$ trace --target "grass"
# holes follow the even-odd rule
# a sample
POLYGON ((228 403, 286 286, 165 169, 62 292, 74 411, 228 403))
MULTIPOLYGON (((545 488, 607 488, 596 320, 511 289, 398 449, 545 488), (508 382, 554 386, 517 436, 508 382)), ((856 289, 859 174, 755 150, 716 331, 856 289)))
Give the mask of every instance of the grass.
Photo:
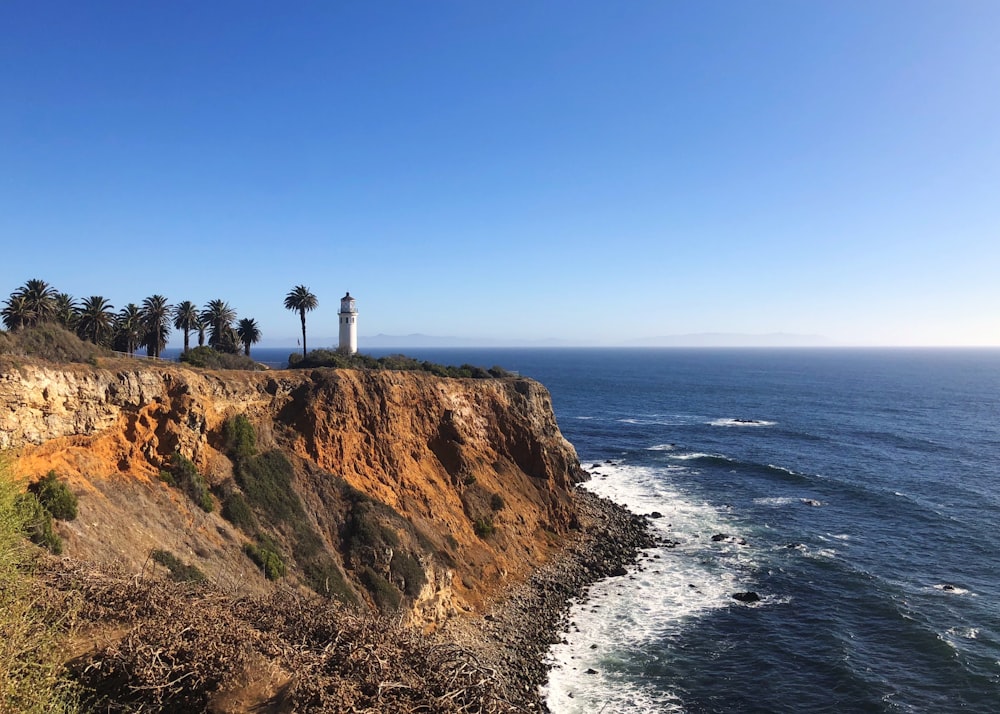
POLYGON ((78 686, 68 678, 62 666, 58 650, 72 623, 72 614, 45 600, 31 575, 31 556, 24 538, 23 510, 19 505, 19 495, 4 466, 0 463, 0 711, 31 714, 76 712, 80 710, 78 686))
POLYGON ((44 324, 38 326, 0 333, 0 355, 29 356, 60 363, 72 362, 96 364, 97 357, 110 356, 110 352, 92 343, 82 340, 74 333, 54 324, 44 324))
POLYGON ((200 569, 193 565, 184 563, 181 561, 169 551, 157 549, 151 552, 151 559, 169 570, 171 579, 177 582, 202 582, 206 581, 206 576, 200 569))

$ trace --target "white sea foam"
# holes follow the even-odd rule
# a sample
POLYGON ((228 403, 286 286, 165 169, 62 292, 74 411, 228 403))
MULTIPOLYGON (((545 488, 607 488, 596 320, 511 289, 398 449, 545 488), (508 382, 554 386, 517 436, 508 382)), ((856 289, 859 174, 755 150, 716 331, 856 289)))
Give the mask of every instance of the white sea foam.
POLYGON ((773 421, 753 419, 731 418, 723 418, 721 419, 716 419, 706 422, 711 426, 734 427, 763 427, 772 426, 777 423, 773 421))
POLYGON ((690 453, 674 454, 670 454, 669 458, 683 461, 707 458, 714 458, 729 461, 733 460, 722 455, 699 452, 688 452, 690 453))
POLYGON ((671 451, 677 448, 675 444, 670 443, 666 444, 661 444, 648 447, 647 450, 654 451, 671 451))
POLYGON ((959 595, 967 594, 969 592, 967 589, 948 583, 943 583, 932 586, 936 589, 950 594, 959 595))
POLYGON ((794 497, 789 497, 762 497, 753 499, 753 503, 759 505, 778 507, 798 503, 801 499, 794 497))
POLYGON ((557 644, 549 651, 550 677, 545 696, 552 711, 569 714, 603 712, 659 712, 684 711, 677 696, 641 686, 621 672, 623 663, 640 661, 652 648, 648 644, 679 634, 702 613, 732 605, 731 593, 750 589, 747 573, 755 566, 753 552, 734 543, 712 542, 712 534, 723 532, 731 534, 738 530, 717 507, 689 499, 672 488, 664 479, 665 469, 603 464, 596 470, 599 477, 584 484, 589 490, 623 504, 638 514, 658 511, 663 516, 650 522, 663 538, 681 542, 673 548, 655 548, 644 552, 641 562, 629 569, 628 576, 604 580, 591 587, 588 599, 572 607, 570 632, 564 634, 565 644, 557 644))

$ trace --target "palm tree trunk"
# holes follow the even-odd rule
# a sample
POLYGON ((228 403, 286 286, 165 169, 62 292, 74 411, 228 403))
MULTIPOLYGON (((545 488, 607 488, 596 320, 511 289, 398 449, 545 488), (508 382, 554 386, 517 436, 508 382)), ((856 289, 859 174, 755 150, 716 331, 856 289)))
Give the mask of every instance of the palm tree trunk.
POLYGON ((189 330, 185 328, 184 333, 184 353, 187 353, 189 350, 189 330))
POLYGON ((302 329, 303 358, 307 357, 306 356, 306 322, 305 309, 300 310, 300 314, 302 329))

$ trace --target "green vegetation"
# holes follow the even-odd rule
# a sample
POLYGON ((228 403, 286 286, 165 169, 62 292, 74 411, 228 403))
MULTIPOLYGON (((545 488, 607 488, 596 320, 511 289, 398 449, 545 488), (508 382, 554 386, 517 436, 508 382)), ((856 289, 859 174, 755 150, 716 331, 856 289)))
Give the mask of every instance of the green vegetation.
POLYGON ((245 351, 244 353, 246 357, 250 356, 251 345, 260 341, 261 337, 261 332, 256 322, 253 318, 242 318, 238 324, 236 330, 240 342, 244 347, 245 351))
POLYGON ((43 280, 32 279, 10 294, 0 310, 0 318, 9 335, 0 335, 0 353, 33 355, 54 361, 89 362, 104 354, 103 349, 95 352, 95 348, 107 348, 133 355, 139 347, 145 347, 148 356, 158 358, 166 345, 171 328, 184 331, 184 352, 188 354, 191 331, 199 330, 199 346, 203 346, 205 329, 210 330, 209 344, 215 352, 234 355, 244 345, 246 354, 241 361, 217 360, 222 364, 212 364, 214 359, 205 355, 189 363, 199 366, 233 369, 253 369, 258 367, 247 359, 250 345, 260 340, 261 334, 255 320, 247 317, 240 321, 242 331, 232 328, 237 312, 222 300, 211 300, 200 313, 190 300, 171 305, 164 295, 154 294, 142 300, 141 307, 132 301, 115 314, 112 304, 102 295, 91 295, 78 302, 70 295, 59 292, 43 280), (59 332, 69 332, 91 345, 87 349, 69 342, 59 332))
POLYGON ((476 535, 481 538, 486 538, 495 532, 495 527, 492 520, 492 517, 484 517, 476 518, 473 523, 473 528, 476 535))
POLYGON ((245 355, 222 352, 207 346, 200 346, 180 355, 179 360, 191 366, 208 369, 225 370, 260 370, 261 366, 245 355))
POLYGON ((29 491, 16 497, 16 505, 25 535, 34 543, 47 549, 57 555, 62 553, 62 538, 54 531, 52 514, 46 509, 35 494, 29 491))
POLYGON ((256 454, 256 436, 252 425, 244 415, 238 415, 226 421, 223 428, 223 437, 225 441, 225 448, 233 462, 242 463, 256 454))
POLYGON ((69 489, 65 482, 61 481, 53 470, 34 483, 29 486, 29 491, 35 495, 40 503, 55 519, 68 521, 76 519, 78 501, 76 496, 69 489))
POLYGON ((55 324, 45 324, 35 327, 29 327, 0 334, 0 353, 16 356, 35 356, 49 361, 63 363, 71 362, 82 363, 92 362, 98 357, 110 355, 106 350, 84 341, 73 333, 55 324))
POLYGON ((488 370, 468 364, 464 364, 458 367, 446 366, 401 355, 393 355, 377 358, 362 354, 349 355, 333 350, 319 349, 302 356, 294 353, 289 356, 289 368, 302 369, 324 367, 375 371, 384 370, 407 371, 420 371, 443 377, 480 379, 503 378, 513 376, 510 372, 498 366, 494 366, 488 370))
POLYGON ((399 609, 401 598, 400 591, 370 567, 364 565, 359 572, 359 579, 371 595, 379 609, 384 612, 391 612, 399 609))
POLYGON ((505 502, 501 495, 495 493, 490 496, 490 506, 493 511, 497 512, 501 510, 505 507, 505 502))
MULTIPOLYGON (((72 612, 46 601, 31 574, 31 554, 25 546, 24 494, 18 494, 4 467, 0 463, 0 711, 33 714, 66 713, 79 711, 77 686, 67 678, 62 665, 60 647, 72 622, 72 612)), ((40 510, 41 506, 34 494, 28 494, 40 510)))
POLYGON ((276 544, 270 539, 262 536, 258 544, 249 543, 244 546, 244 550, 254 563, 259 566, 268 580, 275 580, 286 575, 286 565, 276 544))
POLYGON ((237 527, 246 532, 253 532, 257 525, 255 517, 246 498, 242 493, 235 492, 230 494, 225 498, 222 509, 221 515, 237 527))
POLYGON ((191 461, 178 452, 175 452, 171 460, 170 473, 178 487, 182 489, 204 512, 212 512, 214 508, 214 502, 204 479, 191 461))
POLYGON ((171 579, 177 582, 189 582, 198 583, 206 581, 206 576, 200 569, 195 566, 190 564, 186 564, 181 561, 169 551, 157 549, 151 552, 151 556, 152 560, 167 568, 170 572, 171 579))

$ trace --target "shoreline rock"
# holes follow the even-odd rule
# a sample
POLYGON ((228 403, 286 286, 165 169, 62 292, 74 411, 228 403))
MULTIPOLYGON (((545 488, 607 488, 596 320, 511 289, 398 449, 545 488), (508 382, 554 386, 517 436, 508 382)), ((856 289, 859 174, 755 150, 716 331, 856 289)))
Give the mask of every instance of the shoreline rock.
POLYGON ((581 528, 558 556, 538 570, 528 581, 514 588, 503 598, 495 601, 481 618, 450 623, 440 633, 445 639, 458 642, 495 669, 507 685, 511 705, 517 710, 549 712, 540 690, 549 677, 545 661, 549 648, 558 642, 568 628, 571 601, 585 598, 590 585, 602 579, 623 574, 627 566, 637 562, 641 550, 658 544, 658 539, 650 533, 648 517, 634 514, 626 508, 578 487, 573 493, 580 515, 581 528))

